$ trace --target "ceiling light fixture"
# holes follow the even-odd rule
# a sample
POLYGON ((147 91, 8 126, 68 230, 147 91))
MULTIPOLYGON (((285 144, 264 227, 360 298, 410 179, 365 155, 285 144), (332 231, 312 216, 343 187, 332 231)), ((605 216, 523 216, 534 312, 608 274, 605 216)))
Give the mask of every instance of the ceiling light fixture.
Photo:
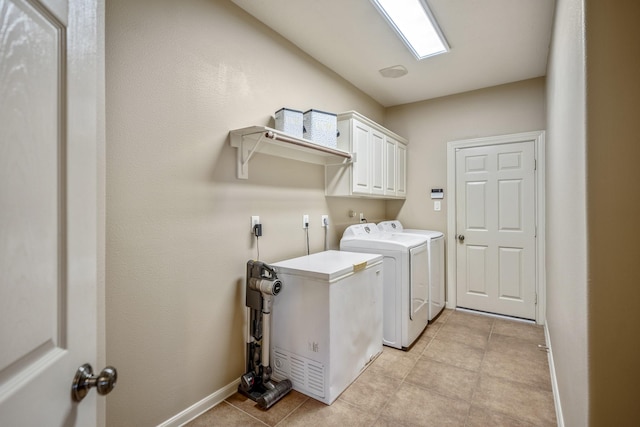
POLYGON ((418 60, 443 53, 448 52, 449 48, 443 35, 433 15, 424 0, 371 0, 377 9, 390 24, 418 60))

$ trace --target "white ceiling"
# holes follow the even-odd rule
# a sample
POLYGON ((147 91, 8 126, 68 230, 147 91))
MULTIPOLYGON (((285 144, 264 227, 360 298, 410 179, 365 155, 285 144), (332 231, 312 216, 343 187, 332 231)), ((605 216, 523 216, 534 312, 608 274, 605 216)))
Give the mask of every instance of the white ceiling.
POLYGON ((545 76, 554 9, 554 0, 427 0, 451 48, 449 53, 417 61, 378 12, 369 0, 231 0, 237 5, 386 107, 418 101, 537 77, 545 76), (407 68, 409 74, 395 79, 382 77, 378 70, 400 64, 407 68))

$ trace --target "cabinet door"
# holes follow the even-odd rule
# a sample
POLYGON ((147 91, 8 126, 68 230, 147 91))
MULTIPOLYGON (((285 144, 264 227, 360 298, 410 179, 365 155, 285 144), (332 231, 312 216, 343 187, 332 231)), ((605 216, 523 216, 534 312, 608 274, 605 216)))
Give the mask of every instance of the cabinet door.
POLYGON ((397 148, 396 153, 397 159, 396 163, 397 167, 397 180, 396 195, 399 197, 406 197, 406 187, 407 165, 407 149, 406 145, 401 143, 397 143, 397 148))
POLYGON ((385 173, 385 169, 384 165, 385 161, 385 136, 381 133, 372 129, 370 137, 370 145, 372 153, 370 172, 371 184, 371 194, 384 195, 385 181, 384 177, 385 173))
POLYGON ((395 196, 397 191, 396 185, 397 183, 397 147, 398 143, 392 138, 386 137, 385 141, 386 153, 386 160, 384 164, 385 172, 385 189, 384 194, 387 195, 395 196))
POLYGON ((371 129, 367 126, 353 119, 352 124, 353 151, 356 155, 356 160, 353 164, 353 187, 352 189, 353 193, 366 194, 371 194, 371 185, 370 174, 371 150, 369 142, 371 133, 371 129))

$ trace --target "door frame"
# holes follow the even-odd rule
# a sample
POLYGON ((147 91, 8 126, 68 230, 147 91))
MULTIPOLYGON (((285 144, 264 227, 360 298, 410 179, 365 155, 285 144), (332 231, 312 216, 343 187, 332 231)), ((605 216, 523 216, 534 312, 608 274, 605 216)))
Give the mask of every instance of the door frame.
POLYGON ((446 252, 447 260, 447 288, 446 307, 452 309, 457 308, 457 286, 456 273, 457 269, 456 246, 456 151, 465 148, 521 142, 534 141, 534 155, 536 163, 535 176, 535 204, 536 246, 535 250, 536 260, 536 270, 535 284, 537 297, 536 312, 536 324, 543 324, 546 316, 545 229, 545 130, 528 132, 451 141, 447 142, 447 186, 449 194, 449 201, 447 211, 447 248, 446 252))

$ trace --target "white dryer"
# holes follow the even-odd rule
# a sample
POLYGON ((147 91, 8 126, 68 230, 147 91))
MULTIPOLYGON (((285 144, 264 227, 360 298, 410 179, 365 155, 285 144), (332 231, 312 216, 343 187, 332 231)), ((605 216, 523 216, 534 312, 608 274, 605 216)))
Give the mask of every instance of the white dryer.
POLYGON ((428 323, 428 246, 424 237, 407 234, 406 235, 381 232, 375 224, 355 224, 346 229, 340 242, 340 249, 344 251, 379 254, 383 255, 383 344, 400 349, 407 349, 424 330, 428 323))
POLYGON ((389 233, 399 233, 423 236, 428 240, 429 284, 429 321, 431 321, 445 308, 445 243, 444 234, 439 231, 416 229, 405 229, 400 221, 395 220, 378 223, 378 230, 389 233))

